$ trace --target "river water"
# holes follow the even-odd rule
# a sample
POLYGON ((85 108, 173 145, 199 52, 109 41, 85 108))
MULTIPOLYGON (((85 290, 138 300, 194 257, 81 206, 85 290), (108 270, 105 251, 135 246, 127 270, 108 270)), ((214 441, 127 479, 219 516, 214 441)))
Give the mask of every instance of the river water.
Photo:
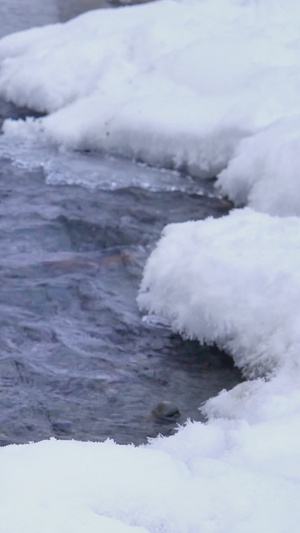
MULTIPOLYGON (((224 388, 232 388, 242 377, 228 356, 214 348, 205 347, 174 335, 166 325, 149 321, 137 309, 136 298, 144 263, 166 223, 224 215, 229 210, 226 202, 215 196, 212 183, 194 181, 189 177, 95 154, 60 154, 35 146, 17 149, 0 140, 0 444, 29 442, 51 437, 101 441, 109 437, 120 443, 142 443, 159 433, 169 435, 188 418, 202 420, 198 408, 201 403, 224 388), (174 420, 159 420, 151 412, 159 402, 169 400, 177 405, 182 416, 174 420)), ((64 20, 81 10, 96 7, 97 1, 41 1, 37 10, 36 0, 2 0, 0 10, 0 25, 2 34, 35 24, 64 20)), ((0 118, 24 116, 27 110, 19 110, 2 101, 0 105, 0 118)))

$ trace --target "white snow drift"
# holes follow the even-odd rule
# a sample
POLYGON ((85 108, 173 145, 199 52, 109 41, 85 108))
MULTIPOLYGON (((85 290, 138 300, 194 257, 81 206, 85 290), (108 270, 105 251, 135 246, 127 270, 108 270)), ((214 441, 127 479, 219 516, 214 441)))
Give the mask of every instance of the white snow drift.
POLYGON ((229 195, 238 203, 246 203, 268 213, 299 214, 300 204, 294 193, 299 181, 296 169, 299 164, 297 141, 299 136, 300 112, 299 96, 300 88, 299 30, 300 6, 296 1, 261 0, 165 0, 159 2, 113 10, 101 10, 89 12, 67 23, 38 28, 8 36, 0 41, 0 96, 50 115, 45 118, 24 123, 7 122, 3 128, 7 135, 43 137, 52 143, 69 148, 103 150, 114 154, 145 161, 153 165, 187 169, 192 174, 205 177, 221 173, 219 183, 224 193, 229 195), (271 186, 275 178, 276 187, 271 186))
POLYGON ((174 330, 190 338, 197 338, 202 342, 215 343, 232 355, 235 362, 248 378, 259 378, 237 387, 232 391, 208 402, 205 411, 214 414, 212 408, 216 404, 218 414, 233 417, 238 416, 254 421, 298 411, 300 406, 300 315, 298 309, 300 294, 300 276, 299 272, 300 250, 300 219, 296 217, 282 218, 257 213, 249 209, 234 210, 229 216, 218 219, 209 218, 203 221, 172 224, 166 227, 160 241, 147 262, 138 300, 140 306, 148 311, 162 317, 169 322, 174 330), (261 377, 268 377, 267 383, 261 377))

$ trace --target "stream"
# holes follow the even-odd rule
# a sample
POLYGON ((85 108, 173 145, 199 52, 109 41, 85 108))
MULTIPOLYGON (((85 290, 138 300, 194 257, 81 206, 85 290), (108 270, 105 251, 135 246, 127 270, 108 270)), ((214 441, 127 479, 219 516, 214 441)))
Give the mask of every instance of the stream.
MULTIPOLYGON (((167 325, 142 316, 137 307, 136 298, 145 262, 167 223, 227 215, 230 205, 215 194, 213 182, 196 180, 174 171, 153 169, 141 164, 92 153, 57 153, 52 149, 41 146, 10 146, 0 138, 0 444, 23 443, 53 437, 67 439, 100 441, 110 438, 121 444, 141 444, 158 434, 171 435, 187 419, 204 420, 198 408, 203 402, 223 389, 235 386, 242 378, 229 356, 213 347, 201 346, 198 342, 184 340, 169 329, 167 325), (180 417, 166 420, 155 417, 151 411, 165 399, 177 405, 180 417)), ((35 9, 36 0, 2 0, 0 10, 0 35, 36 24, 66 20, 81 11, 102 5, 96 1, 45 1, 41 9, 35 9)), ((0 100, 0 119, 24 117, 30 112, 0 100)))

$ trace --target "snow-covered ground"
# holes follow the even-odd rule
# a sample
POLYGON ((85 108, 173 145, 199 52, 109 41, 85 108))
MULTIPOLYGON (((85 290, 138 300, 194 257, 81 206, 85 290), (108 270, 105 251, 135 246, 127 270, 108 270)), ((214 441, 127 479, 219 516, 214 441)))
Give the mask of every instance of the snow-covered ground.
POLYGON ((168 226, 146 266, 138 300, 140 307, 169 321, 175 331, 226 348, 249 380, 209 400, 203 408, 208 417, 207 424, 189 423, 173 437, 156 439, 144 447, 120 446, 113 443, 83 443, 50 441, 1 449, 1 486, 0 523, 4 533, 92 533, 96 532, 207 533, 298 533, 300 518, 300 307, 300 184, 299 175, 300 151, 300 5, 294 0, 162 0, 153 4, 87 13, 67 23, 32 30, 7 37, 0 41, 0 96, 49 114, 44 118, 5 122, 3 140, 19 144, 24 139, 69 149, 94 149, 141 160, 156 166, 186 169, 195 176, 218 176, 217 187, 240 205, 249 204, 246 208, 234 210, 228 217, 168 226))
POLYGON ((282 215, 300 214, 300 197, 296 194, 300 119, 300 45, 299 34, 300 4, 293 0, 183 0, 165 0, 138 6, 88 12, 64 24, 56 24, 7 36, 0 43, 0 95, 16 103, 50 114, 44 119, 19 123, 8 121, 5 126, 6 135, 42 137, 60 146, 79 149, 97 149, 144 161, 153 165, 186 169, 195 176, 214 176, 220 173, 218 183, 223 193, 227 194, 237 203, 247 203, 256 209, 282 215))

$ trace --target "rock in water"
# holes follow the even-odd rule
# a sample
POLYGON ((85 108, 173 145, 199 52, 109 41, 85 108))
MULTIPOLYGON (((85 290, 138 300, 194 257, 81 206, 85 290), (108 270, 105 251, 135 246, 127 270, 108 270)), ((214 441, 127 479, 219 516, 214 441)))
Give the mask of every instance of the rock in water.
POLYGON ((169 420, 180 417, 180 412, 177 406, 173 402, 169 401, 164 401, 160 403, 159 403, 152 412, 152 414, 156 417, 160 419, 165 419, 169 420))

